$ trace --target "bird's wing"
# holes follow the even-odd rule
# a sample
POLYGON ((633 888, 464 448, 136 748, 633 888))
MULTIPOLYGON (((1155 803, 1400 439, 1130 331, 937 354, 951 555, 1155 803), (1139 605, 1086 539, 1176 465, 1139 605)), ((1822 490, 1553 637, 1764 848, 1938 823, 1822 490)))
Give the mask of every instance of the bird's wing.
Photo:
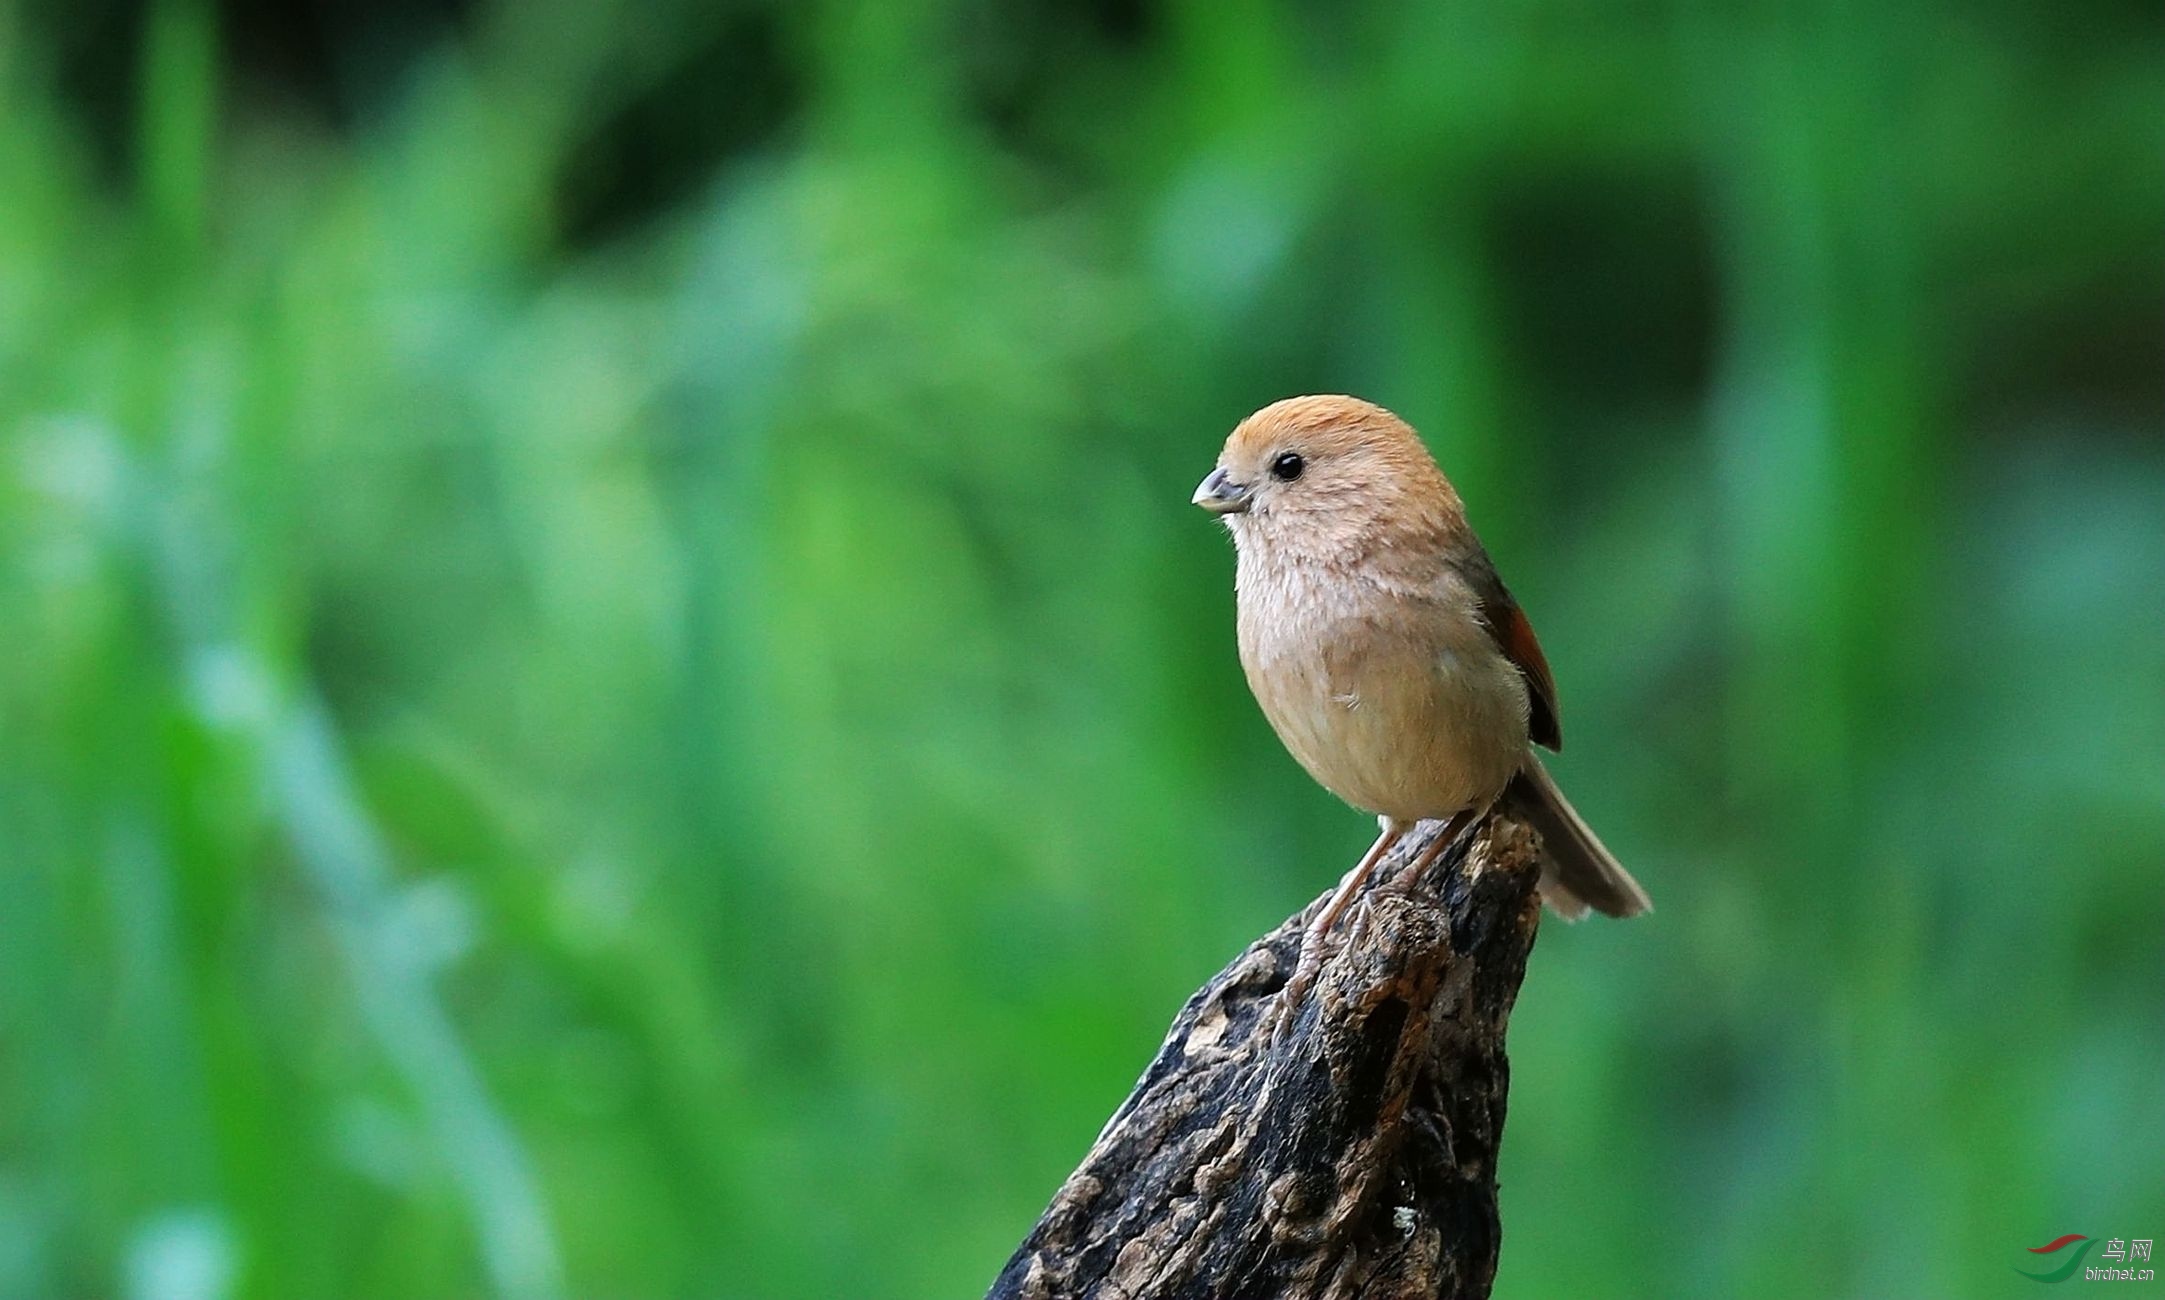
POLYGON ((1529 734, 1531 741, 1558 751, 1562 745, 1554 682, 1544 655, 1528 619, 1485 556, 1481 556, 1468 575, 1479 601, 1479 614, 1496 645, 1527 681, 1529 700, 1529 734))

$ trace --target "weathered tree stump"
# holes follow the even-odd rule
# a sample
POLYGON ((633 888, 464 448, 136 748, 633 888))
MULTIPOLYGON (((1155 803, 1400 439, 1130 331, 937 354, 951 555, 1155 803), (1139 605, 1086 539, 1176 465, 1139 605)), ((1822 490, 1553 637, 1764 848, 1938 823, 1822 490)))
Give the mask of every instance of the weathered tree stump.
MULTIPOLYGON (((1287 1300, 1486 1297, 1501 1244, 1495 1163, 1506 1112, 1505 1030, 1538 925, 1538 839, 1518 824, 1497 817, 1443 852, 1423 877, 1402 889, 1373 883, 1339 924, 1320 977, 1274 1042, 1268 1022, 1296 961, 1303 927, 1329 894, 1263 937, 1189 999, 1152 1063, 996 1280, 987 1300, 1287 1300)), ((1374 878, 1387 883, 1439 829, 1431 823, 1399 845, 1374 878)))

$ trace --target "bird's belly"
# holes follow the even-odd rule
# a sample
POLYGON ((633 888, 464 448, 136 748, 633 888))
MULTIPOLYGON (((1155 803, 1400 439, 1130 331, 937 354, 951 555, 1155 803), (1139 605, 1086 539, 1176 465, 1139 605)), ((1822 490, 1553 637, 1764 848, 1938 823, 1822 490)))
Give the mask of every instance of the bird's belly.
POLYGON ((1354 661, 1309 644, 1258 663, 1249 674, 1258 699, 1289 751, 1318 782, 1354 806, 1406 821, 1443 817, 1493 801, 1522 766, 1527 750, 1527 699, 1523 679, 1499 656, 1418 645, 1397 653, 1368 651, 1354 661))

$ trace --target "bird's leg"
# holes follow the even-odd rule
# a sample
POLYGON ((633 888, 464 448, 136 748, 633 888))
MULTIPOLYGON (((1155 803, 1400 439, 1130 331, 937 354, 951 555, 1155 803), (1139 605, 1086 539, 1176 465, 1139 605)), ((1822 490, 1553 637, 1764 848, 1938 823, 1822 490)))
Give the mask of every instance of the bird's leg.
POLYGON ((1303 944, 1304 949, 1327 934, 1382 859, 1410 828, 1409 824, 1380 818, 1379 836, 1357 864, 1343 879, 1323 910, 1307 929, 1303 944))
POLYGON ((1404 835, 1410 824, 1379 817, 1380 830, 1378 837, 1354 868, 1343 878, 1320 914, 1304 930, 1294 973, 1281 991, 1269 1030, 1274 1039, 1290 1022, 1291 1016, 1319 973, 1322 959, 1322 942, 1337 919, 1370 876, 1379 862, 1404 835))
POLYGON ((1387 888, 1402 892, 1409 890, 1447 847, 1467 831, 1471 824, 1484 809, 1469 808, 1453 815, 1407 867, 1394 876, 1387 888))

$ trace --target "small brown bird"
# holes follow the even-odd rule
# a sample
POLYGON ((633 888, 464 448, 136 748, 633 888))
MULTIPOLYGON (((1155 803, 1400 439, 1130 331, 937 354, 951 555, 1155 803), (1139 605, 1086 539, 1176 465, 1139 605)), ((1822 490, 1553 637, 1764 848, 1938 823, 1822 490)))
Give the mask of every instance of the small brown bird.
POLYGON ((1411 427, 1382 407, 1348 396, 1306 396, 1277 401, 1238 424, 1192 501, 1225 519, 1237 545, 1238 650, 1251 690, 1288 750, 1317 781, 1350 804, 1378 815, 1381 833, 1310 928, 1301 963, 1312 979, 1313 949, 1380 860, 1421 819, 1447 819, 1447 826, 1402 878, 1416 877, 1436 854, 1500 801, 1531 824, 1545 841, 1540 893, 1550 908, 1570 920, 1592 909, 1621 918, 1649 910, 1649 898, 1564 799, 1529 745, 1560 746, 1556 696, 1548 665, 1526 617, 1495 572, 1457 493, 1411 427))

